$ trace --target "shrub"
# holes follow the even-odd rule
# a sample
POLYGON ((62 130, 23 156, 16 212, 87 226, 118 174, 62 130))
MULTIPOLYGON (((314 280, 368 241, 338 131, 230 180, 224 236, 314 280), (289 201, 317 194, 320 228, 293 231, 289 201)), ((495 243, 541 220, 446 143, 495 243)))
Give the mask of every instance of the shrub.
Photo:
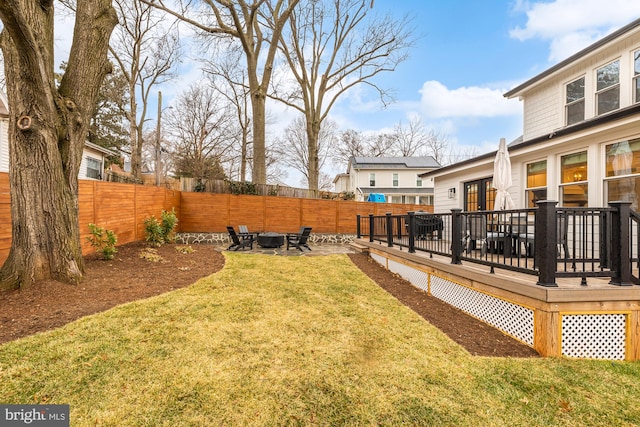
POLYGON ((177 217, 175 213, 175 207, 169 212, 163 209, 161 216, 161 220, 162 236, 165 243, 172 242, 175 240, 175 229, 177 225, 178 221, 177 217))
POLYGON ((160 221, 156 217, 152 216, 144 220, 146 240, 150 244, 155 247, 161 246, 164 242, 164 235, 162 225, 160 221))
POLYGON ((117 235, 111 230, 107 230, 92 223, 88 225, 91 235, 87 239, 96 251, 101 253, 104 260, 112 260, 117 250, 115 246, 117 242, 117 235))

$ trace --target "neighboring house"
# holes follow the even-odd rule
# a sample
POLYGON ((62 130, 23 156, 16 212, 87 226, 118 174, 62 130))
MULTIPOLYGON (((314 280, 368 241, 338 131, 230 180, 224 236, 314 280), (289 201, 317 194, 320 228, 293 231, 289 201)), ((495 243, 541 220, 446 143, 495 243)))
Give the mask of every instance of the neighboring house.
MULTIPOLYGON (((507 92, 504 96, 508 98, 518 98, 523 101, 524 115, 523 135, 508 146, 511 160, 513 184, 509 190, 517 208, 534 207, 537 200, 556 200, 563 207, 606 206, 610 201, 625 200, 632 202, 632 208, 637 211, 640 198, 640 18, 565 60, 507 92)), ((435 212, 445 212, 457 207, 469 211, 473 210, 492 209, 495 191, 492 187, 493 163, 495 152, 493 152, 422 175, 423 179, 435 179, 435 212)))
MULTIPOLYGON (((84 179, 103 180, 104 174, 106 157, 111 156, 119 156, 117 153, 97 145, 90 142, 85 142, 82 159, 79 172, 78 179, 84 179)), ((0 92, 0 172, 9 172, 9 157, 8 130, 9 120, 6 96, 0 92)))
POLYGON ((334 192, 338 193, 351 192, 353 191, 350 186, 349 174, 345 173, 336 175, 333 181, 334 187, 334 192))
POLYGON ((387 202, 392 203, 412 204, 433 205, 433 180, 429 178, 424 179, 420 176, 426 172, 440 167, 439 163, 431 156, 422 157, 352 157, 349 162, 348 171, 349 183, 347 191, 354 192, 356 201, 366 201, 369 194, 384 194, 387 202))

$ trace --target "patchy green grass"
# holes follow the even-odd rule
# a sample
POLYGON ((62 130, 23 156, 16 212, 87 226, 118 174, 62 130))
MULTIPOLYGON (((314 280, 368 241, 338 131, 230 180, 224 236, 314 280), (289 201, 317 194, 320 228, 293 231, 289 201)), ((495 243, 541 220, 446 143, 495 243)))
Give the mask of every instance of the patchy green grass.
POLYGON ((640 425, 640 363, 554 359, 506 359, 474 357, 370 281, 343 255, 320 257, 280 257, 226 253, 227 263, 223 270, 184 289, 142 301, 127 304, 57 329, 0 346, 0 403, 70 403, 72 426, 349 425, 387 425, 582 426, 586 425, 621 426, 640 425))

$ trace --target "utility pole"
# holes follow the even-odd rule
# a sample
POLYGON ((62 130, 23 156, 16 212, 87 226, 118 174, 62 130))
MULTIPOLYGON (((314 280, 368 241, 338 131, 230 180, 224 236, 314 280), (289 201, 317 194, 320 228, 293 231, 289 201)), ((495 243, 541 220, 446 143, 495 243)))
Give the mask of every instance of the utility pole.
POLYGON ((157 125, 156 135, 155 154, 155 185, 160 187, 161 167, 161 163, 160 159, 161 151, 161 147, 160 143, 161 139, 161 124, 162 102, 162 94, 160 90, 158 93, 158 102, 157 125))

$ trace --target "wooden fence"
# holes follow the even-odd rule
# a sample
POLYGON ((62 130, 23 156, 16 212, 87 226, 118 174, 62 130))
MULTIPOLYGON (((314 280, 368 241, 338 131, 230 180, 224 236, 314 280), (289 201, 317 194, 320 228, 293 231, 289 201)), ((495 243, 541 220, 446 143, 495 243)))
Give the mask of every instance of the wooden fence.
MULTIPOLYGON (((86 239, 89 235, 88 223, 93 223, 115 232, 118 238, 118 244, 127 243, 145 238, 144 225, 144 219, 150 216, 155 216, 159 219, 163 209, 168 210, 175 208, 179 218, 180 214, 180 192, 157 187, 86 180, 79 180, 79 221, 83 252, 85 254, 92 253, 93 249, 86 239)), ((11 218, 9 180, 7 173, 0 173, 0 265, 7 258, 11 244, 11 218)))
POLYGON ((332 200, 291 198, 283 197, 198 193, 182 192, 181 200, 180 230, 184 232, 225 232, 227 225, 247 225, 250 231, 297 232, 302 225, 313 226, 313 233, 356 234, 356 215, 381 215, 388 212, 399 214, 414 210, 433 211, 433 206, 393 204, 332 200))
MULTIPOLYGON (((390 204, 333 200, 291 198, 272 196, 259 196, 182 192, 159 187, 86 180, 79 180, 79 222, 84 255, 94 251, 86 239, 89 235, 88 223, 92 223, 115 232, 118 238, 118 245, 145 239, 144 220, 152 215, 159 219, 162 210, 175 209, 179 221, 178 232, 226 232, 226 225, 247 225, 251 231, 297 232, 302 225, 313 226, 313 233, 356 234, 356 215, 382 215, 388 212, 397 214, 420 210, 433 212, 433 206, 390 204)), ((7 258, 11 244, 11 217, 9 179, 7 173, 0 173, 0 264, 7 258)))

